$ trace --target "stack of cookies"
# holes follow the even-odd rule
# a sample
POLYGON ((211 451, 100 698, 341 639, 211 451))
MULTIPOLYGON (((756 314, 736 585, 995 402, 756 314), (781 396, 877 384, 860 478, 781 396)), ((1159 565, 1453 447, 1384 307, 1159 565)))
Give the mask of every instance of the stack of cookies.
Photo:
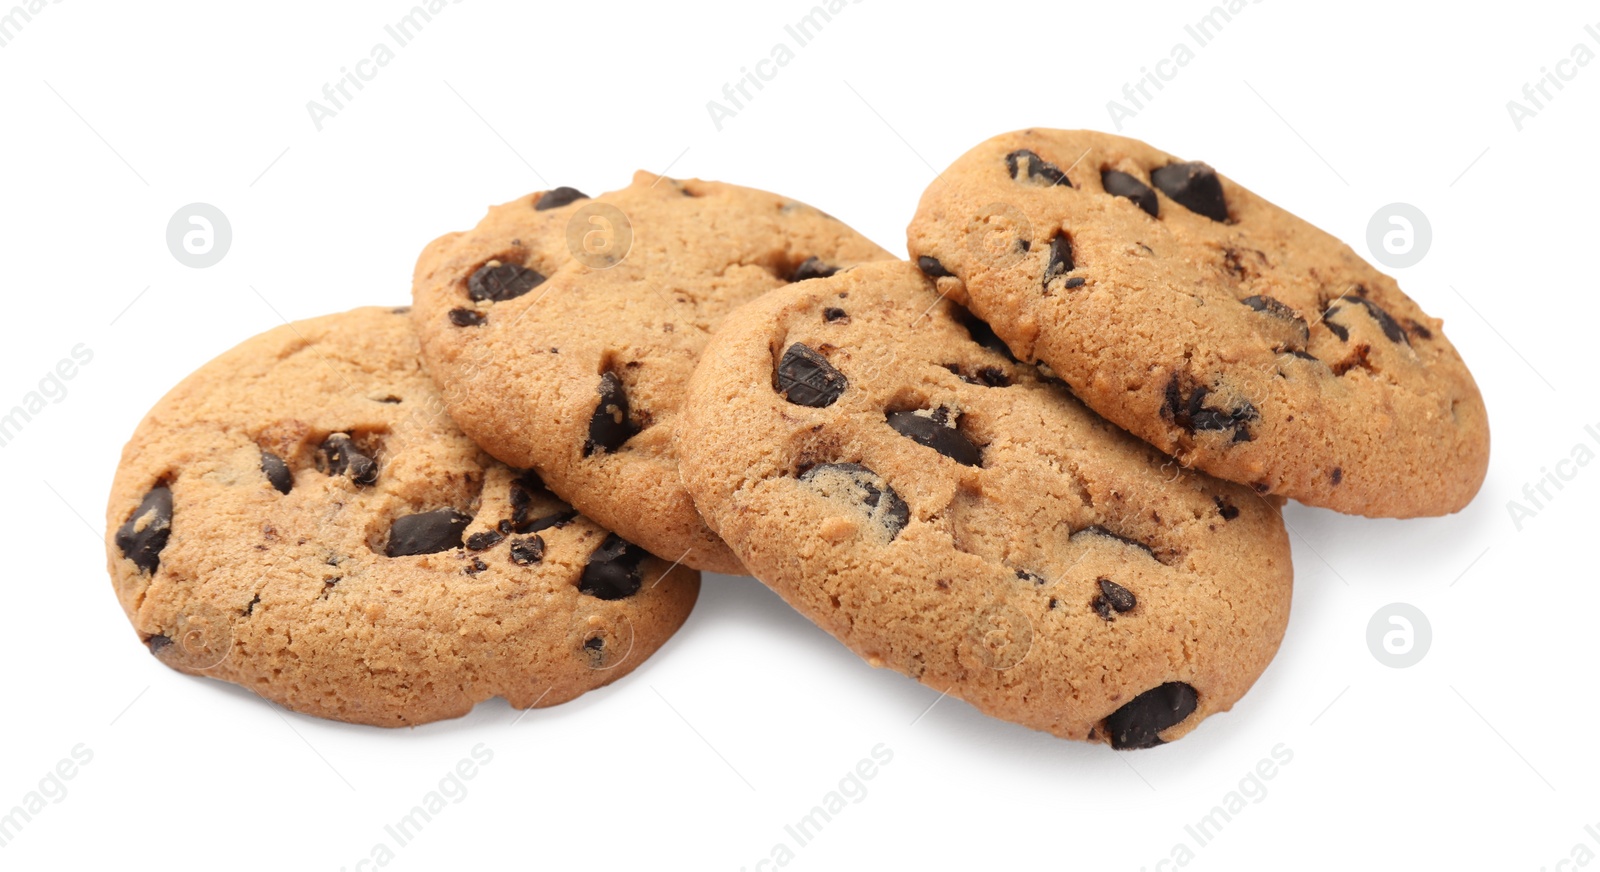
POLYGON ((1037 129, 996 136, 959 158, 922 196, 901 261, 830 215, 783 197, 734 185, 637 174, 629 187, 593 198, 563 187, 494 207, 477 227, 430 243, 416 265, 411 308, 365 308, 275 328, 209 362, 157 403, 126 446, 108 506, 108 563, 119 599, 145 646, 173 669, 233 681, 299 712, 390 727, 453 717, 496 695, 520 708, 559 704, 629 673, 682 626, 699 593, 699 570, 753 575, 870 663, 892 668, 993 715, 1067 738, 1140 749, 1175 739, 1241 698, 1273 657, 1287 625, 1293 568, 1280 510, 1285 499, 1378 518, 1444 514, 1461 509, 1481 486, 1489 456, 1486 411, 1470 374, 1434 319, 1345 245, 1200 164, 1115 135, 1037 129))

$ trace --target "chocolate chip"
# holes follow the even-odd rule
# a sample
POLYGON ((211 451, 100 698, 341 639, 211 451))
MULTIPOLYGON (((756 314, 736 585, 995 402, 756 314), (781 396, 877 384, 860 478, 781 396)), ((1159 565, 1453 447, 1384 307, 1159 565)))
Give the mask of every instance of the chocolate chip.
POLYGON ((1277 325, 1277 338, 1281 340, 1280 351, 1302 350, 1309 340, 1309 326, 1296 310, 1276 298, 1265 295, 1254 295, 1243 298, 1240 302, 1254 311, 1264 315, 1273 320, 1265 323, 1277 325))
POLYGON ((514 531, 515 527, 512 521, 508 519, 502 519, 497 524, 495 529, 503 536, 509 535, 514 531))
POLYGON ((253 596, 253 598, 247 605, 244 610, 243 613, 245 617, 251 616, 256 605, 257 605, 261 602, 261 598, 259 594, 253 596))
POLYGON ((358 485, 372 485, 378 477, 378 466, 373 459, 360 451, 348 435, 343 433, 335 433, 328 436, 320 447, 322 458, 321 466, 328 475, 348 475, 352 482, 358 485))
POLYGON ((160 556, 170 537, 173 508, 171 490, 166 484, 160 484, 148 491, 138 506, 116 533, 115 542, 121 552, 143 573, 154 573, 159 566, 160 556))
POLYGON ((274 454, 263 449, 260 452, 260 466, 271 486, 282 494, 289 494, 293 485, 292 474, 283 460, 274 454))
POLYGON ((649 555, 643 549, 611 533, 591 555, 580 578, 579 589, 581 593, 604 600, 615 600, 625 598, 637 592, 641 585, 640 564, 649 555))
POLYGON ((849 322, 849 317, 845 310, 835 307, 824 308, 823 315, 824 321, 830 323, 849 322))
POLYGON ((630 419, 629 404, 620 378, 614 372, 607 372, 602 377, 598 387, 599 399, 590 421, 587 439, 584 446, 584 456, 591 456, 597 453, 611 453, 617 450, 639 430, 630 419))
POLYGON ((1084 535, 1091 535, 1110 539, 1140 549, 1153 559, 1157 559, 1154 549, 1147 544, 1132 538, 1115 533, 1103 526, 1096 524, 1081 529, 1071 534, 1069 539, 1074 539, 1084 535))
POLYGON ((979 367, 970 375, 966 374, 959 364, 944 364, 943 368, 956 375, 963 381, 969 384, 979 385, 989 387, 1007 387, 1012 383, 1009 377, 1000 367, 990 366, 979 367))
POLYGON ((1104 726, 1114 749, 1125 750, 1148 748, 1163 744, 1159 736, 1160 732, 1182 722, 1197 709, 1198 697, 1193 687, 1183 682, 1169 682, 1138 695, 1105 719, 1104 726))
POLYGON ((1385 335, 1391 342, 1409 344, 1409 340, 1405 331, 1395 319, 1385 310, 1365 297, 1355 296, 1338 298, 1325 311, 1322 319, 1329 329, 1343 341, 1349 341, 1348 327, 1334 322, 1332 318, 1344 309, 1337 303, 1344 302, 1353 303, 1363 306, 1378 324, 1385 335))
POLYGON ((583 648, 587 652, 591 667, 598 668, 604 661, 604 640, 600 637, 593 637, 583 642, 583 648))
POLYGON ((1072 277, 1067 279, 1064 285, 1065 289, 1074 289, 1082 286, 1086 283, 1086 279, 1082 277, 1072 277))
POLYGON ((1064 233, 1057 233, 1050 242, 1049 258, 1043 278, 1043 284, 1047 287, 1052 280, 1074 269, 1074 262, 1070 238, 1064 233))
POLYGON ((1236 519, 1239 515, 1240 511, 1237 507, 1226 501, 1221 497, 1214 497, 1214 501, 1222 518, 1229 521, 1236 519))
POLYGON ((449 319, 453 325, 459 327, 480 326, 486 322, 486 316, 474 310, 465 308, 455 308, 449 311, 449 319))
POLYGON ((838 267, 830 265, 814 256, 806 259, 796 267, 789 278, 789 282, 799 282, 817 278, 826 278, 832 276, 838 271, 838 267))
POLYGON ((531 537, 512 539, 509 549, 511 561, 520 566, 527 566, 541 561, 545 553, 545 543, 541 536, 535 535, 531 537))
POLYGON ((152 655, 159 655, 174 642, 169 636, 160 634, 150 636, 143 641, 152 655))
POLYGON ((537 212, 560 207, 581 199, 589 199, 587 195, 575 188, 566 186, 561 186, 545 192, 537 202, 534 207, 537 212))
POLYGON ((1091 602, 1091 606, 1102 619, 1109 621, 1113 619, 1113 612, 1119 614, 1128 612, 1137 605, 1136 598, 1130 591, 1107 578, 1101 578, 1097 581, 1100 592, 1091 602))
POLYGON ((534 270, 515 264, 491 261, 473 272, 468 282, 469 297, 475 301, 503 302, 521 296, 544 282, 545 276, 534 270))
POLYGON ((397 557, 442 552, 462 546, 462 534, 471 521, 471 517, 451 509, 447 508, 403 516, 395 519, 391 527, 385 554, 390 557, 397 557))
POLYGON ((502 532, 523 534, 536 532, 552 527, 561 527, 578 515, 548 491, 535 471, 529 470, 513 481, 510 491, 510 501, 513 516, 509 522, 503 522, 502 532), (561 508, 549 514, 535 516, 533 503, 536 497, 541 500, 557 503, 561 508))
POLYGON ((504 535, 496 530, 489 530, 476 533, 466 539, 466 548, 471 551, 481 551, 490 549, 499 544, 504 539, 504 535))
POLYGON ((1073 187, 1066 175, 1058 166, 1042 159, 1037 153, 1026 149, 1018 149, 1006 155, 1005 160, 1008 173, 1012 179, 1022 181, 1041 180, 1050 186, 1063 185, 1069 188, 1073 187), (1019 173, 1025 170, 1026 178, 1019 178, 1019 173))
POLYGON ((909 508, 892 487, 873 471, 862 465, 853 463, 816 464, 799 475, 799 481, 809 484, 826 496, 843 498, 857 503, 865 509, 868 516, 884 527, 892 541, 909 522, 909 508))
POLYGON ((887 419, 889 426, 897 432, 963 465, 981 466, 981 451, 960 430, 950 419, 949 410, 941 406, 926 414, 915 411, 901 411, 889 413, 887 419))
POLYGON ((1036 573, 1023 569, 1015 569, 1015 575, 1017 579, 1031 582, 1038 585, 1042 585, 1046 583, 1046 579, 1036 573))
POLYGON ((925 276, 935 279, 945 277, 954 277, 954 274, 944 267, 940 261, 930 256, 918 256, 917 265, 919 269, 925 276))
POLYGON ((1252 441, 1254 436, 1249 429, 1249 423, 1259 420, 1260 415, 1251 402, 1242 400, 1234 409, 1222 410, 1206 407, 1205 401, 1212 391, 1204 385, 1194 385, 1186 399, 1178 375, 1173 375, 1167 386, 1163 412, 1172 418, 1174 423, 1191 434, 1204 431, 1232 431, 1232 442, 1252 441))
POLYGON ((790 403, 816 408, 828 407, 839 398, 848 386, 848 380, 818 352, 801 343, 793 343, 784 354, 777 367, 775 387, 790 403))
POLYGON ((462 571, 469 576, 474 576, 488 569, 487 565, 481 558, 474 556, 469 567, 462 571))
POLYGON ((1220 179, 1212 168, 1202 162, 1173 163, 1153 171, 1150 176, 1153 184, 1173 200, 1191 211, 1219 222, 1226 222, 1229 216, 1220 179))
POLYGON ((1152 217, 1159 217, 1159 203, 1155 192, 1136 177, 1126 173, 1114 170, 1102 171, 1102 184, 1106 193, 1128 199, 1152 217))
POLYGON ((1006 344, 999 338, 990 325, 963 308, 953 306, 955 319, 966 329, 972 340, 981 346, 1001 354, 1013 362, 1018 362, 1006 344))
POLYGON ((1335 467, 1330 474, 1330 479, 1333 485, 1340 485, 1342 482, 1343 475, 1341 467, 1335 467))

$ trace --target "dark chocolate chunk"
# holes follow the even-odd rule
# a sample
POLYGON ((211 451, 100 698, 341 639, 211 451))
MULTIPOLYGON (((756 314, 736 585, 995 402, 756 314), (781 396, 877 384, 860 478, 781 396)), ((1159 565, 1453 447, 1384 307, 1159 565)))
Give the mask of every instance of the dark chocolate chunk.
POLYGON ((379 472, 377 463, 370 457, 360 451, 347 433, 333 433, 326 438, 321 446, 322 461, 321 466, 328 475, 347 475, 356 485, 370 485, 376 481, 379 472))
POLYGON ((1082 277, 1071 277, 1066 280, 1064 287, 1067 289, 1075 289, 1082 286, 1086 283, 1086 279, 1082 277))
POLYGON ((1179 376, 1175 374, 1168 383, 1163 412, 1172 418, 1175 424, 1192 434, 1204 431, 1232 431, 1232 442, 1250 441, 1255 438, 1248 425, 1260 418, 1259 412, 1250 401, 1241 400, 1239 405, 1232 409, 1220 410, 1206 406, 1205 401, 1212 391, 1204 385, 1195 385, 1185 399, 1179 376))
POLYGON ((1159 202, 1155 192, 1136 177, 1126 173, 1114 170, 1104 170, 1102 174, 1103 189, 1109 194, 1126 198, 1153 217, 1159 217, 1159 202))
POLYGON ((587 439, 584 448, 584 456, 591 456, 597 453, 610 453, 616 451, 640 429, 631 422, 629 404, 620 378, 614 372, 607 372, 602 376, 598 387, 599 399, 590 421, 587 439))
POLYGON ((1113 619, 1113 613, 1121 614, 1129 611, 1137 605, 1136 598, 1130 591, 1107 578, 1101 578, 1097 581, 1100 592, 1091 602, 1091 606, 1102 619, 1109 621, 1113 619))
POLYGON ((604 661, 604 642, 603 638, 597 636, 587 639, 583 644, 583 648, 587 652, 591 667, 598 668, 604 661))
POLYGON ((537 202, 534 207, 537 212, 560 207, 582 199, 589 199, 587 195, 575 188, 567 186, 561 186, 545 192, 537 202))
POLYGON ((462 534, 471 521, 471 517, 451 509, 447 508, 402 516, 395 519, 391 527, 385 554, 390 557, 396 557, 434 553, 462 547, 462 534))
POLYGON ((481 551, 490 549, 499 544, 504 539, 504 535, 495 529, 476 533, 466 539, 466 548, 471 551, 481 551))
POLYGON ((534 270, 514 264, 491 261, 474 272, 468 282, 469 297, 476 301, 502 302, 521 296, 544 282, 545 276, 534 270))
POLYGON ((1114 749, 1125 750, 1148 748, 1163 744, 1158 733, 1182 722, 1197 709, 1198 697, 1193 687, 1183 682, 1169 682, 1138 695, 1105 719, 1104 726, 1114 749))
POLYGON ((481 558, 474 556, 471 563, 467 568, 463 570, 466 575, 470 576, 474 576, 486 570, 488 566, 481 558))
POLYGON ((1059 233, 1052 238, 1050 245, 1049 259, 1043 277, 1042 283, 1047 287, 1054 278, 1061 276, 1075 268, 1070 238, 1064 233, 1059 233))
POLYGON ((1073 532, 1069 538, 1073 539, 1085 535, 1092 535, 1111 539, 1138 548, 1147 554, 1153 559, 1157 559, 1154 549, 1147 544, 1132 538, 1115 533, 1101 525, 1095 524, 1073 532))
POLYGON ((635 593, 641 586, 640 565, 648 555, 643 549, 611 533, 591 555, 579 580, 579 589, 581 593, 604 600, 614 600, 627 597, 635 593))
POLYGON ((1202 162, 1172 163, 1151 173, 1151 182, 1173 200, 1191 211, 1219 222, 1227 222, 1229 216, 1220 179, 1212 168, 1202 162))
POLYGON ((1023 569, 1015 569, 1015 575, 1017 579, 1031 582, 1038 585, 1042 585, 1046 583, 1046 579, 1036 573, 1023 569))
POLYGON ((835 307, 830 307, 823 310, 823 317, 826 322, 831 323, 843 322, 848 323, 849 317, 845 310, 835 307))
POLYGON ((1050 186, 1063 185, 1069 188, 1073 187, 1066 175, 1057 165, 1044 160, 1036 153, 1030 150, 1020 149, 1006 155, 1005 160, 1008 173, 1012 179, 1022 181, 1041 180, 1050 186), (1026 178, 1019 178, 1019 172, 1026 172, 1026 178))
POLYGON ((511 541, 509 551, 512 562, 520 566, 525 566, 540 562, 545 554, 545 543, 541 536, 533 535, 526 538, 516 538, 511 541))
POLYGON ((1323 323, 1343 341, 1349 341, 1348 326, 1333 322, 1332 317, 1344 310, 1338 303, 1345 302, 1357 304, 1364 307, 1381 328, 1384 334, 1391 342, 1409 344, 1406 332, 1394 318, 1385 310, 1365 297, 1341 297, 1328 307, 1323 315, 1323 323))
POLYGON ((133 562, 142 573, 154 573, 159 565, 161 552, 167 544, 170 536, 173 513, 171 489, 165 484, 158 484, 145 494, 138 506, 116 533, 115 542, 122 554, 133 562))
POLYGON ((1309 340, 1309 326, 1296 310, 1276 298, 1265 295, 1254 295, 1243 298, 1240 302, 1247 307, 1273 320, 1264 323, 1274 328, 1275 338, 1280 342, 1279 351, 1302 350, 1309 340))
POLYGON ((942 367, 956 375, 963 381, 969 384, 979 385, 989 387, 1007 387, 1012 383, 1006 373, 998 367, 992 366, 984 366, 976 368, 972 375, 965 373, 959 364, 946 364, 942 367))
POLYGON ((940 261, 933 257, 924 255, 917 258, 917 265, 919 269, 925 276, 935 279, 945 277, 951 277, 955 275, 944 267, 940 261))
POLYGON ((999 338, 990 325, 967 310, 958 306, 954 308, 954 317, 967 331, 972 340, 981 346, 1001 354, 1013 362, 1018 362, 1006 344, 999 338))
POLYGON ((1219 496, 1214 498, 1214 501, 1222 518, 1229 521, 1236 519, 1240 513, 1239 509, 1219 496))
POLYGON ((935 409, 929 414, 920 414, 916 411, 904 411, 892 412, 887 415, 888 425, 897 432, 961 464, 969 466, 981 466, 981 450, 971 442, 950 419, 949 410, 942 406, 935 409))
POLYGON ((892 541, 909 522, 909 507, 889 484, 874 472, 863 465, 852 463, 818 464, 804 471, 799 477, 800 482, 809 483, 827 496, 843 496, 860 504, 870 516, 884 526, 892 541), (849 484, 849 493, 842 495, 837 487, 841 484, 849 484))
POLYGON ((1343 476, 1342 467, 1335 467, 1330 474, 1330 480, 1333 485, 1341 485, 1343 476))
POLYGON ((559 501, 545 487, 536 472, 529 470, 513 481, 510 491, 510 502, 512 509, 512 517, 509 522, 503 522, 502 532, 523 534, 536 532, 552 527, 561 527, 576 517, 578 513, 559 501), (536 497, 542 500, 556 503, 562 507, 552 513, 534 516, 535 508, 533 504, 536 497))
POLYGON ((457 327, 480 326, 486 322, 486 316, 474 310, 465 308, 454 308, 447 314, 451 323, 457 327))
POLYGON ((286 464, 281 458, 265 449, 260 450, 260 466, 271 486, 282 494, 289 494, 293 485, 293 478, 291 472, 286 464))
POLYGON ((777 366, 775 387, 790 403, 817 408, 829 406, 839 398, 848 386, 848 380, 818 352, 801 343, 794 343, 785 352, 777 366))
POLYGON ((838 271, 838 267, 830 265, 813 255, 800 263, 795 269, 789 278, 789 282, 799 282, 817 278, 824 278, 832 276, 838 271))
POLYGON ((152 655, 159 655, 174 642, 169 636, 162 634, 158 634, 150 636, 143 641, 152 655))

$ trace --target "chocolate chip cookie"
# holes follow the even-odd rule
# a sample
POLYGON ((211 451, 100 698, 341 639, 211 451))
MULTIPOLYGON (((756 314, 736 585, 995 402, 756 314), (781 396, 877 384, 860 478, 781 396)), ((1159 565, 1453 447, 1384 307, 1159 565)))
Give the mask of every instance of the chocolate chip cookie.
POLYGON ((1089 411, 1058 383, 1010 357, 985 324, 946 298, 910 263, 887 261, 775 291, 729 315, 701 357, 677 426, 682 476, 708 522, 753 573, 795 607, 874 665, 888 666, 993 715, 1069 738, 1139 749, 1175 739, 1236 702, 1262 672, 1279 646, 1289 613, 1292 571, 1288 541, 1275 500, 1189 470, 1089 411))
POLYGON ((1490 450, 1486 412, 1474 379, 1440 327, 1388 277, 1330 235, 1255 195, 1201 162, 1184 161, 1132 139, 1094 132, 1035 129, 995 136, 962 156, 926 191, 908 232, 910 254, 943 292, 986 319, 1019 359, 1045 362, 1090 408, 1192 466, 1257 490, 1348 513, 1403 518, 1451 513, 1467 505, 1484 480, 1490 450))
POLYGON ((685 383, 712 330, 730 309, 773 288, 823 277, 845 266, 890 256, 839 221, 809 206, 766 192, 714 182, 680 181, 640 172, 629 187, 590 199, 570 187, 534 194, 491 209, 476 229, 442 237, 425 248, 415 269, 415 321, 428 365, 462 429, 503 462, 539 470, 551 489, 598 522, 668 559, 706 570, 742 573, 737 560, 701 521, 679 481, 671 436, 685 383))
POLYGON ((180 671, 232 681, 294 710, 345 721, 386 726, 410 725, 462 715, 479 701, 501 695, 518 709, 564 702, 626 674, 653 652, 684 622, 698 594, 699 573, 669 565, 580 515, 546 491, 535 475, 494 462, 453 425, 422 366, 408 311, 368 308, 282 326, 247 341, 199 369, 158 402, 126 445, 107 508, 108 565, 118 597, 140 638, 158 660, 180 671))

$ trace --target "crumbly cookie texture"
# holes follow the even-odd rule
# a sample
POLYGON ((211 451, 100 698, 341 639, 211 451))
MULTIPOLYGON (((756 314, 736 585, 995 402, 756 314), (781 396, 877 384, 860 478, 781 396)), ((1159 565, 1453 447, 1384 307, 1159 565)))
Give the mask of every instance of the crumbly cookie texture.
POLYGON ((1093 410, 1196 468, 1258 490, 1349 513, 1395 518, 1447 514, 1465 507, 1485 480, 1490 434, 1483 400, 1466 366, 1434 318, 1343 243, 1200 163, 1186 162, 1132 139, 1097 132, 1032 129, 991 138, 959 158, 925 193, 907 233, 910 255, 943 292, 986 319, 1020 359, 1045 362, 1093 410))
POLYGON ((639 172, 629 187, 591 199, 569 187, 538 193, 493 208, 474 230, 443 236, 425 248, 415 268, 415 318, 426 360, 460 426, 492 455, 514 466, 538 469, 552 490, 598 522, 658 554, 699 569, 742 574, 738 561, 703 523, 679 481, 671 437, 685 384, 714 327, 737 305, 785 284, 819 278, 845 266, 892 257, 844 224, 812 207, 766 192, 716 182, 679 180, 639 172))
POLYGON ((1210 715, 1229 709, 1264 670, 1282 639, 1289 611, 1293 567, 1277 500, 1191 471, 1085 409, 1062 386, 1010 357, 983 323, 936 292, 911 263, 875 263, 773 292, 730 315, 709 345, 690 383, 677 433, 682 476, 709 523, 759 579, 870 663, 892 668, 999 717, 1068 738, 1137 749, 1177 739, 1210 715))
POLYGON ((518 709, 562 703, 630 672, 683 624, 698 594, 699 573, 662 561, 586 519, 543 489, 536 476, 496 463, 455 427, 422 364, 407 309, 367 308, 282 326, 246 341, 187 377, 149 412, 124 450, 107 508, 108 567, 119 601, 149 651, 171 668, 237 683, 288 708, 328 718, 384 726, 412 725, 463 715, 479 701, 501 695, 518 709))

